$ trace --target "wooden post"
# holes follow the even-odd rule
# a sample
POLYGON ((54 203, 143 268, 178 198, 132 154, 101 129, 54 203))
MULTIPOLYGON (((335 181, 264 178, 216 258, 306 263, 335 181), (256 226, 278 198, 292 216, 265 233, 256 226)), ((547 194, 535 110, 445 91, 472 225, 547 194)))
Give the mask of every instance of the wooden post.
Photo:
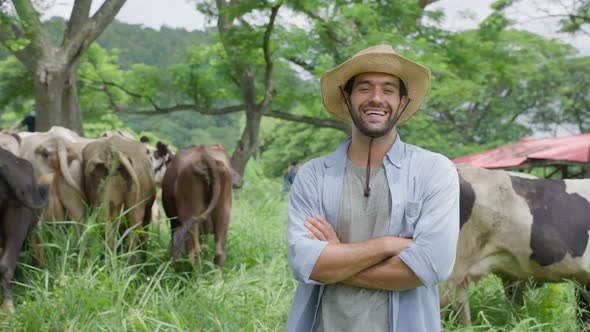
POLYGON ((589 145, 588 152, 588 159, 586 165, 586 169, 585 178, 590 178, 590 147, 589 145))

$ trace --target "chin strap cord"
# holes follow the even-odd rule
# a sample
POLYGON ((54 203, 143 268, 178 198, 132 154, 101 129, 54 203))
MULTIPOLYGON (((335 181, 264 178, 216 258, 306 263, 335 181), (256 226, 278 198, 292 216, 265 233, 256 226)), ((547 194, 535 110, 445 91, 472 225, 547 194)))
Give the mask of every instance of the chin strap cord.
POLYGON ((364 196, 369 198, 370 194, 370 179, 371 159, 371 154, 372 144, 374 139, 370 137, 369 144, 368 157, 367 161, 366 172, 366 187, 364 190, 364 196))

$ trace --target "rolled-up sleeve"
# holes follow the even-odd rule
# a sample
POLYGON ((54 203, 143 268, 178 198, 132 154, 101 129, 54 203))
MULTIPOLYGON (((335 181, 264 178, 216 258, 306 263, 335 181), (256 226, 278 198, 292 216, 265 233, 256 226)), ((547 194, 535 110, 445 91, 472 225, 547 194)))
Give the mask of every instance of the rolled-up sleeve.
POLYGON ((288 211, 287 244, 288 242, 288 260, 293 276, 297 280, 307 284, 321 284, 320 282, 310 279, 310 275, 321 253, 327 244, 327 241, 312 240, 309 235, 304 225, 305 217, 320 215, 320 210, 319 206, 320 202, 319 194, 320 186, 318 182, 318 176, 311 162, 302 167, 298 173, 291 189, 288 211))
POLYGON ((399 254, 400 259, 412 270, 425 286, 434 286, 447 278, 452 271, 455 259, 459 230, 459 184, 457 171, 452 162, 442 156, 432 163, 428 178, 424 184, 424 198, 421 212, 416 224, 412 243, 399 254))

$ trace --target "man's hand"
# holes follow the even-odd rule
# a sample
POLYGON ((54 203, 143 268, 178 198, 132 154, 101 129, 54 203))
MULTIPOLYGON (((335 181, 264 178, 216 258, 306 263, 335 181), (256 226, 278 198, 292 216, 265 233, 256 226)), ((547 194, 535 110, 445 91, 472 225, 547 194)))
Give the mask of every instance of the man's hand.
POLYGON ((340 243, 340 240, 338 239, 336 231, 333 228, 322 216, 318 215, 315 217, 307 217, 305 222, 305 226, 312 239, 321 240, 326 241, 330 243, 340 243))

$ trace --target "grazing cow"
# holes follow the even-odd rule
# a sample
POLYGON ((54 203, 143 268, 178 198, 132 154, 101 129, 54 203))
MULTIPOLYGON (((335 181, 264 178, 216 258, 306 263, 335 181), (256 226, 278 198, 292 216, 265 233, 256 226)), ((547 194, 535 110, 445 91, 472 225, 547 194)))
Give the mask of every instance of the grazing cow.
POLYGON ((127 138, 133 140, 135 140, 135 138, 132 134, 128 132, 123 130, 117 129, 118 130, 110 131, 106 131, 99 134, 99 138, 108 138, 116 134, 127 138))
MULTIPOLYGON (((457 166, 460 177, 460 219, 461 229, 458 244, 456 262, 452 273, 442 290, 456 289, 458 304, 462 307, 460 317, 466 325, 470 325, 469 309, 466 280, 479 280, 489 273, 494 273, 506 280, 532 280, 540 283, 574 280, 585 286, 590 286, 590 249, 589 242, 590 220, 590 179, 580 180, 561 180, 539 179, 500 170, 488 170, 474 166, 463 164, 457 166)), ((578 296, 579 305, 588 309, 588 298, 578 296)), ((580 317, 588 321, 589 317, 580 317)))
POLYGON ((181 246, 185 242, 190 263, 194 266, 196 253, 200 254, 201 250, 199 242, 199 224, 205 222, 211 218, 215 241, 215 264, 221 267, 225 264, 226 258, 225 252, 232 200, 232 172, 229 157, 221 146, 206 147, 202 146, 193 146, 177 153, 169 165, 162 182, 162 194, 164 209, 171 223, 172 232, 171 253, 174 264, 180 253, 181 246))
MULTIPOLYGON (((155 184, 150 162, 141 143, 116 134, 108 138, 104 138, 90 143, 83 149, 83 165, 85 180, 84 188, 90 204, 96 206, 104 202, 106 208, 105 215, 105 220, 107 232, 110 236, 115 221, 118 220, 123 208, 130 210, 127 215, 127 221, 128 227, 134 230, 126 241, 126 247, 127 251, 137 248, 136 234, 138 234, 142 246, 147 246, 147 232, 142 231, 149 225, 151 217, 151 209, 155 196, 155 184)), ((114 250, 114 237, 110 237, 108 241, 110 249, 114 250)), ((124 223, 120 223, 119 234, 123 234, 126 230, 124 223)), ((131 263, 136 262, 133 256, 131 263)))
POLYGON ((17 261, 27 234, 31 231, 38 221, 36 213, 47 205, 47 188, 38 186, 31 163, 24 159, 18 157, 4 149, 0 148, 0 281, 3 294, 2 309, 11 316, 14 312, 11 280, 14 276, 17 261))
POLYGON ((47 219, 55 218, 62 221, 68 216, 73 220, 84 220, 86 208, 86 198, 83 192, 82 153, 83 147, 93 140, 80 137, 75 132, 63 127, 54 126, 47 132, 28 133, 22 137, 21 148, 21 156, 32 163, 37 179, 44 177, 52 177, 52 184, 50 188, 50 204, 45 213, 47 219))
MULTIPOLYGON (((151 146, 147 143, 143 143, 146 149, 146 152, 149 158, 153 168, 154 172, 155 180, 157 185, 161 185, 162 179, 166 170, 166 167, 173 157, 173 153, 169 150, 168 145, 158 141, 155 148, 151 146)), ((132 140, 136 140, 134 136, 126 131, 120 130, 116 130, 114 131, 105 131, 98 136, 101 138, 107 138, 117 134, 132 140)))

